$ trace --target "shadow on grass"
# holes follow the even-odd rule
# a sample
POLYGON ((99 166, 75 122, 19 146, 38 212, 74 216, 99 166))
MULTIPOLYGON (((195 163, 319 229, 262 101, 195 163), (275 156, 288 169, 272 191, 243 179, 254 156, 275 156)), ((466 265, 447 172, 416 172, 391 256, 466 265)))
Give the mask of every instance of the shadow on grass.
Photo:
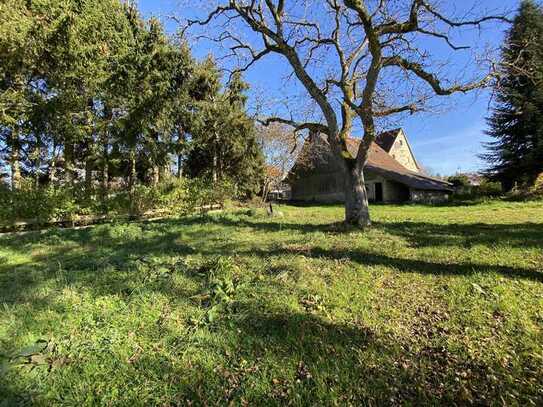
MULTIPOLYGON (((278 360, 284 359, 293 372, 288 381, 277 380, 276 387, 263 397, 261 401, 269 400, 269 396, 285 397, 284 402, 296 394, 300 395, 299 404, 304 405, 326 404, 334 400, 343 404, 372 402, 391 404, 406 402, 420 403, 461 401, 464 396, 459 394, 460 389, 467 384, 471 401, 490 399, 497 396, 498 388, 484 388, 487 383, 487 367, 467 358, 459 358, 438 345, 431 344, 421 347, 414 347, 390 334, 377 334, 358 320, 351 323, 333 322, 310 313, 290 313, 274 314, 252 313, 234 325, 240 334, 236 344, 241 349, 258 349, 278 360), (284 388, 292 387, 294 391, 289 394, 284 388)), ((255 353, 240 355, 254 360, 255 353)), ((250 309, 259 309, 253 305, 250 309)), ((436 329, 428 325, 427 329, 436 329)))
POLYGON ((318 259, 349 260, 364 266, 379 266, 392 267, 400 272, 409 273, 440 275, 467 276, 479 273, 495 273, 508 278, 516 279, 520 278, 535 281, 543 282, 543 272, 537 270, 525 268, 473 263, 461 263, 451 264, 420 260, 401 258, 359 250, 339 250, 316 247, 301 250, 295 249, 291 249, 287 248, 278 248, 267 251, 258 251, 259 255, 266 256, 302 255, 306 257, 318 259))
POLYGON ((460 224, 448 224, 444 225, 421 222, 379 222, 374 225, 390 234, 405 238, 415 247, 438 246, 459 246, 467 248, 477 245, 484 245, 488 246, 505 245, 511 247, 527 247, 543 248, 543 224, 532 223, 510 224, 488 224, 482 223, 460 224))
MULTIPOLYGON (((426 343, 424 338, 411 338, 421 346, 416 347, 384 333, 376 333, 360 322, 332 321, 311 313, 272 310, 264 297, 255 296, 240 305, 238 314, 226 315, 213 324, 198 329, 210 331, 224 342, 197 345, 209 349, 210 357, 226 363, 216 370, 203 365, 174 365, 166 358, 147 353, 133 368, 119 362, 125 377, 138 376, 143 383, 146 376, 159 389, 164 382, 177 393, 171 397, 183 405, 188 399, 209 405, 249 399, 256 404, 285 404, 297 397, 294 404, 360 404, 367 402, 378 404, 449 402, 461 404, 498 400, 500 388, 489 381, 486 366, 458 354, 452 354, 437 343, 426 343), (199 372, 187 375, 187 370, 199 372)), ((196 241, 212 237, 206 226, 219 225, 226 228, 248 227, 268 231, 284 229, 305 233, 314 231, 341 233, 341 225, 304 225, 289 223, 264 222, 242 217, 215 216, 211 217, 155 222, 147 228, 133 229, 131 238, 110 236, 107 229, 53 232, 1 240, 13 250, 23 253, 33 245, 53 243, 57 238, 75 245, 70 251, 63 247, 32 256, 34 263, 0 267, 0 285, 6 305, 22 302, 31 303, 33 312, 46 308, 61 314, 47 299, 33 297, 37 286, 48 280, 56 280, 57 290, 67 287, 85 288, 94 298, 110 294, 128 297, 133 288, 143 284, 143 289, 165 295, 172 303, 189 302, 192 293, 171 285, 168 280, 147 281, 137 265, 155 256, 176 258, 194 254, 225 256, 233 255, 258 256, 265 260, 275 256, 300 255, 317 259, 347 259, 361 265, 394 267, 399 272, 444 275, 466 275, 491 272, 507 277, 543 281, 543 273, 528 269, 471 263, 445 264, 422 260, 396 258, 392 255, 354 250, 327 249, 315 246, 302 250, 278 247, 255 251, 238 251, 235 242, 223 241, 203 247, 194 247, 180 240, 180 231, 174 226, 189 225, 205 226, 190 231, 190 237, 196 241), (153 231, 152 238, 145 235, 146 231, 153 231)), ((430 229, 437 235, 440 225, 406 223, 376 225, 390 233, 405 237, 415 244, 433 244, 439 237, 417 236, 430 229)), ((494 240, 508 230, 519 241, 530 235, 535 239, 541 231, 541 226, 528 224, 515 235, 514 225, 490 225, 494 240)), ((467 235, 464 225, 444 225, 445 230, 456 239, 474 238, 482 244, 491 244, 485 236, 467 235)), ((12 386, 7 395, 17 401, 19 389, 12 386)), ((535 394, 536 388, 527 386, 521 394, 535 394)), ((480 234, 484 235, 489 225, 479 225, 480 234)), ((178 352, 184 352, 187 345, 180 342, 178 352)), ((493 372, 510 373, 493 366, 493 372)))
MULTIPOLYGON (((405 238, 415 247, 436 246, 449 246, 458 245, 468 248, 475 245, 482 245, 493 246, 502 244, 514 247, 530 247, 543 248, 543 223, 493 224, 480 223, 460 224, 441 224, 422 222, 374 222, 373 227, 380 229, 390 234, 405 238)), ((179 225, 192 225, 205 223, 234 228, 246 227, 269 232, 274 232, 285 230, 307 234, 318 232, 334 234, 357 231, 341 222, 326 224, 284 222, 280 220, 266 220, 241 216, 236 218, 226 215, 216 215, 203 218, 180 219, 173 222, 179 225)))
MULTIPOLYGON (((172 353, 160 353, 148 349, 130 363, 110 355, 106 360, 98 358, 102 372, 92 376, 93 385, 101 387, 101 395, 93 395, 95 403, 107 404, 110 386, 118 392, 114 404, 134 403, 180 405, 241 405, 250 401, 252 405, 388 405, 408 402, 417 404, 446 403, 482 403, 499 397, 501 389, 489 382, 487 373, 489 366, 466 356, 452 353, 436 343, 427 343, 421 347, 384 333, 379 335, 359 321, 347 322, 334 322, 310 313, 286 312, 272 313, 264 301, 258 300, 253 303, 245 303, 240 314, 224 315, 214 323, 199 328, 201 341, 190 343, 180 341, 167 345, 174 355, 186 352, 193 345, 192 351, 207 349, 205 360, 214 362, 211 366, 200 358, 184 360, 172 360, 172 353), (213 333, 212 339, 206 340, 202 332, 213 333), (105 375, 114 371, 114 375, 105 383, 105 375)), ((6 384, 0 391, 8 402, 36 404, 45 395, 38 389, 33 389, 33 394, 27 394, 19 381, 6 384)), ((54 388, 47 388, 49 395, 61 397, 65 404, 75 403, 85 396, 85 391, 93 393, 92 387, 72 391, 75 383, 57 378, 54 388)), ((62 367, 61 376, 89 380, 89 372, 73 364, 62 367)), ((532 396, 535 388, 525 388, 523 396, 532 396)), ((180 333, 162 332, 171 339, 180 333)), ((498 367, 492 365, 492 371, 500 378, 498 367)), ((57 370, 53 369, 48 375, 57 376, 57 370)), ((145 336, 148 332, 140 332, 139 336, 145 336)))
MULTIPOLYGON (((240 250, 236 242, 228 240, 227 234, 229 229, 250 228, 266 232, 286 230, 303 234, 318 232, 337 234, 345 233, 346 229, 342 223, 326 224, 304 224, 265 220, 243 216, 214 215, 210 216, 155 221, 141 225, 135 224, 135 235, 128 240, 125 235, 113 236, 108 235, 110 227, 80 230, 56 230, 20 236, 2 237, 2 244, 23 255, 37 244, 55 245, 55 240, 74 244, 73 250, 60 245, 60 249, 34 254, 31 263, 11 266, 0 264, 0 283, 4 286, 5 302, 20 302, 33 293, 34 286, 48 279, 58 278, 65 270, 70 271, 66 276, 68 282, 92 286, 104 281, 102 289, 111 292, 117 292, 137 275, 136 262, 143 257, 162 256, 184 256, 192 254, 200 254, 208 256, 227 256, 235 254, 257 255, 263 259, 270 256, 301 255, 317 258, 347 259, 362 265, 392 267, 401 272, 443 275, 467 275, 492 272, 510 278, 519 278, 543 282, 543 273, 534 269, 467 262, 448 264, 426 260, 399 258, 392 253, 386 254, 355 249, 327 249, 317 246, 308 248, 302 252, 280 247, 265 248, 247 251, 240 250), (109 281, 107 273, 96 274, 98 269, 108 268, 111 275, 123 269, 125 281, 109 281), (215 238, 207 226, 220 226, 223 234, 215 238), (179 229, 183 226, 199 226, 194 229, 179 229), (145 231, 152 231, 152 237, 145 237, 145 231), (187 242, 180 240, 181 233, 188 238, 187 242), (198 247, 192 246, 198 242, 208 243, 198 247)), ((496 246, 501 244, 516 247, 543 247, 543 225, 530 223, 502 225, 478 224, 454 224, 440 225, 421 222, 381 222, 373 226, 390 234, 404 238, 414 247, 443 246, 456 246, 468 248, 474 245, 496 246)))
MULTIPOLYGON (((3 288, 3 300, 6 304, 32 301, 36 305, 47 306, 47 300, 37 296, 35 288, 48 280, 63 279, 65 284, 84 287, 100 294, 124 293, 134 284, 144 278, 138 266, 142 259, 155 256, 173 258, 196 254, 207 256, 256 255, 265 260, 269 256, 301 255, 318 259, 346 259, 364 266, 385 266, 406 273, 461 276, 479 273, 494 273, 509 278, 517 278, 543 282, 543 272, 529 268, 470 262, 442 263, 435 261, 396 257, 393 253, 382 253, 357 249, 328 249, 313 245, 300 252, 288 247, 274 246, 247 250, 239 248, 236 241, 227 238, 228 230, 242 227, 266 231, 289 230, 305 233, 315 232, 340 233, 345 230, 342 224, 331 225, 283 223, 256 220, 247 217, 209 216, 208 217, 154 222, 134 231, 136 235, 129 239, 122 235, 114 237, 108 235, 108 228, 48 232, 2 239, 2 243, 23 254, 37 243, 54 243, 55 239, 75 244, 73 250, 63 247, 42 253, 38 250, 29 264, 13 265, 0 265, 0 284, 3 288), (206 226, 217 225, 224 229, 216 239, 206 226), (178 226, 200 226, 181 232, 178 226), (152 237, 145 236, 145 231, 152 231, 152 237), (188 238, 187 242, 180 238, 181 233, 188 238)), ((543 226, 536 224, 500 225, 475 224, 467 225, 438 225, 423 223, 381 223, 374 226, 392 234, 405 238, 414 246, 458 246, 466 248, 476 244, 499 245, 501 241, 525 247, 540 247, 543 240, 543 226)))

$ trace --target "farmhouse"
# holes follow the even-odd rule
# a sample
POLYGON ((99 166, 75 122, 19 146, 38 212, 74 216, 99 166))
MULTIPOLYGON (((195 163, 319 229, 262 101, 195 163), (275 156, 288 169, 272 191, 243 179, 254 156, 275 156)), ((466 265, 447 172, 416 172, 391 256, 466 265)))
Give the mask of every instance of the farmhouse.
MULTIPOLYGON (((426 175, 418 163, 413 153, 403 129, 397 129, 380 134, 370 148, 368 161, 364 173, 369 200, 373 202, 421 202, 434 203, 446 201, 452 191, 452 185, 446 182, 426 175)), ((331 202, 344 202, 344 193, 345 171, 340 163, 331 152, 325 135, 315 135, 304 146, 299 158, 287 176, 287 181, 291 187, 291 198, 295 201, 331 202)), ((360 140, 351 138, 346 141, 351 154, 356 155, 360 140)))

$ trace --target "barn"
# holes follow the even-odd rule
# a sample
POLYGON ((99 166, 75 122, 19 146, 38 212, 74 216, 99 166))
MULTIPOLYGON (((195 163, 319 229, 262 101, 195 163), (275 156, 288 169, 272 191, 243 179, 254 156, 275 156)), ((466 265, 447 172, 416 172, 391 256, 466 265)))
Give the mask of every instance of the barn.
MULTIPOLYGON (((426 175, 414 156, 405 132, 401 129, 397 129, 380 134, 370 148, 368 161, 364 173, 369 200, 373 202, 393 203, 412 202, 437 203, 447 201, 452 191, 452 185, 439 179, 426 175)), ((342 165, 331 152, 325 135, 316 135, 306 142, 298 159, 286 178, 291 188, 291 197, 293 201, 332 203, 345 202, 344 192, 345 174, 342 165)), ((349 138, 346 143, 352 156, 356 154, 361 139, 349 138)))

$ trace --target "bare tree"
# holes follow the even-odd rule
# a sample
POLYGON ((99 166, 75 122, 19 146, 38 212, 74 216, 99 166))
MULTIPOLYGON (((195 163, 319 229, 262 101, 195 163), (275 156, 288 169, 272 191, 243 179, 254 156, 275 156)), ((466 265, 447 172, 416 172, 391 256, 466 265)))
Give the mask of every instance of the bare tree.
POLYGON ((382 118, 404 113, 413 113, 423 110, 434 96, 446 96, 461 92, 463 93, 489 86, 497 74, 491 59, 480 60, 472 50, 466 52, 473 64, 480 64, 479 77, 466 79, 463 71, 456 81, 444 65, 440 65, 425 44, 429 41, 441 41, 453 52, 465 51, 471 47, 455 44, 456 34, 470 27, 480 28, 485 23, 508 22, 504 15, 476 14, 473 10, 463 10, 464 14, 443 12, 432 0, 405 0, 401 1, 369 0, 223 0, 200 20, 189 20, 186 27, 205 26, 211 33, 210 23, 215 22, 218 31, 214 37, 208 31, 205 36, 226 46, 231 55, 240 59, 236 72, 247 70, 256 62, 273 53, 283 56, 290 66, 294 75, 320 110, 314 121, 297 121, 292 118, 270 117, 266 121, 292 125, 296 131, 307 130, 326 134, 332 151, 346 171, 345 196, 345 219, 347 223, 363 227, 371 224, 363 173, 370 147, 376 136, 376 121, 382 118), (350 153, 346 145, 356 120, 360 124, 364 134, 356 155, 350 153))
POLYGON ((298 134, 292 131, 291 127, 277 123, 273 123, 267 126, 259 125, 257 128, 257 139, 262 149, 266 162, 266 171, 262 190, 263 190, 262 198, 264 202, 271 188, 280 184, 287 172, 293 165, 303 142, 298 134))

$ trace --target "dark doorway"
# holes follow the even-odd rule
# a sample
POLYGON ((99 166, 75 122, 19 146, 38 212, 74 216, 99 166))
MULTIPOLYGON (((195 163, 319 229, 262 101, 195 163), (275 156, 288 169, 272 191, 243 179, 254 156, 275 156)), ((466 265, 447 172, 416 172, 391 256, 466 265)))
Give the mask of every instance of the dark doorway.
POLYGON ((375 183, 375 202, 383 202, 383 188, 382 183, 375 183))

